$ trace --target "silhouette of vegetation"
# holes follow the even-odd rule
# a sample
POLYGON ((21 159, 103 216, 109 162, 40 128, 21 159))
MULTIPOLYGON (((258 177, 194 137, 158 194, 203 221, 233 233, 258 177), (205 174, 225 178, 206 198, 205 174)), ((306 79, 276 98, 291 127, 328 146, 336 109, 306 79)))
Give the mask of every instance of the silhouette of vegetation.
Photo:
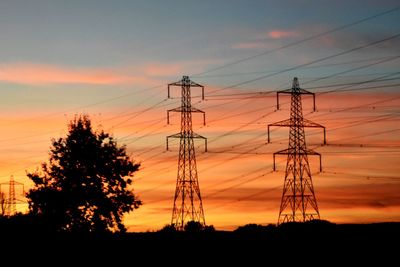
POLYGON ((203 231, 206 232, 215 232, 215 229, 213 225, 207 225, 203 227, 203 231))
POLYGON ((189 221, 189 223, 188 221, 184 227, 184 231, 187 232, 200 232, 203 228, 202 224, 198 222, 194 221, 189 221))
MULTIPOLYGON (((201 232, 214 232, 215 230, 214 226, 212 225, 208 225, 204 226, 200 223, 195 221, 188 221, 184 227, 184 232, 192 233, 201 232)), ((174 224, 168 224, 163 227, 163 228, 159 230, 159 232, 166 233, 173 233, 178 232, 174 224)))
POLYGON ((211 226, 204 226, 200 223, 196 221, 188 221, 184 227, 184 231, 187 232, 192 232, 190 233, 199 232, 203 232, 205 231, 210 232, 215 231, 215 230, 214 226, 210 225, 211 226))
POLYGON ((240 226, 234 231, 238 233, 242 233, 257 232, 265 230, 263 229, 265 228, 261 225, 257 224, 247 224, 243 226, 240 226))
POLYGON ((168 233, 173 233, 177 231, 177 230, 174 224, 169 224, 165 225, 161 230, 160 228, 159 232, 168 233))
POLYGON ((0 192, 0 216, 5 216, 6 211, 7 207, 7 200, 4 192, 0 192))
POLYGON ((67 137, 52 140, 49 163, 43 163, 41 172, 37 171, 27 175, 34 182, 34 188, 29 191, 27 195, 30 213, 40 217, 54 230, 64 232, 84 233, 93 232, 122 232, 126 231, 125 227, 122 222, 123 214, 138 208, 141 203, 130 188, 133 175, 139 168, 139 164, 133 162, 127 154, 125 146, 119 147, 113 137, 103 131, 98 133, 93 131, 90 120, 87 116, 79 116, 70 122, 67 137))
POLYGON ((118 260, 127 259, 122 255, 134 255, 136 261, 140 259, 156 263, 170 259, 171 255, 178 256, 182 263, 192 262, 208 264, 220 260, 222 265, 236 265, 242 261, 245 266, 258 266, 263 260, 271 261, 276 258, 285 263, 292 260, 296 262, 310 255, 321 256, 327 260, 340 259, 340 263, 346 262, 353 257, 358 261, 363 258, 370 260, 372 254, 378 257, 380 263, 390 255, 395 258, 398 249, 396 245, 400 237, 400 223, 352 224, 335 224, 322 222, 292 223, 283 224, 278 226, 250 224, 237 228, 243 230, 227 231, 200 231, 196 232, 176 231, 169 225, 156 232, 128 233, 100 235, 94 233, 73 235, 69 232, 49 232, 41 217, 31 214, 24 215, 18 214, 14 216, 0 217, 0 235, 2 239, 4 255, 10 256, 9 251, 22 255, 31 254, 30 262, 40 257, 40 261, 51 259, 53 266, 56 259, 70 260, 71 265, 86 259, 92 265, 108 262, 115 265, 118 260))

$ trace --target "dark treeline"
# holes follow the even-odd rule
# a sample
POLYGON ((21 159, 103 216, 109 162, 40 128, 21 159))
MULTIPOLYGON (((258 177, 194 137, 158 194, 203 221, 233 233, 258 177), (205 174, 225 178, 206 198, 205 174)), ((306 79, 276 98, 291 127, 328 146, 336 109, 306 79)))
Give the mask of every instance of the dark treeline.
POLYGON ((46 253, 64 253, 66 248, 72 256, 77 255, 81 252, 96 251, 96 253, 108 253, 103 255, 112 255, 116 253, 134 253, 139 257, 151 252, 160 255, 168 255, 178 253, 186 256, 191 253, 201 253, 203 258, 225 255, 241 258, 247 255, 257 258, 276 253, 280 254, 288 250, 297 255, 301 253, 318 253, 322 255, 331 255, 333 259, 344 255, 353 256, 359 253, 366 253, 364 257, 376 256, 384 251, 388 253, 397 249, 400 238, 400 223, 348 224, 336 224, 321 220, 312 221, 304 223, 288 223, 277 226, 273 225, 264 226, 255 224, 250 224, 238 227, 235 231, 219 231, 211 227, 201 229, 194 227, 188 228, 184 231, 176 231, 168 227, 153 232, 131 233, 96 233, 78 234, 62 232, 56 232, 46 227, 46 222, 30 215, 20 214, 9 218, 5 217, 0 218, 0 235, 3 243, 15 243, 22 244, 31 251, 46 249, 46 253))

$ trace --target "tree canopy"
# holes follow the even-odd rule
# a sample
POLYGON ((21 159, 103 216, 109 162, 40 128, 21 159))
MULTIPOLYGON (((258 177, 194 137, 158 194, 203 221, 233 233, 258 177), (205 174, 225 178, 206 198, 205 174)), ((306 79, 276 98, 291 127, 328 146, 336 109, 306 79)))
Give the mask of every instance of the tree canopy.
POLYGON ((90 119, 86 116, 79 116, 70 122, 68 135, 64 138, 53 139, 48 163, 43 163, 41 170, 27 174, 34 184, 34 188, 29 191, 27 195, 30 213, 39 216, 55 230, 59 231, 76 232, 121 232, 127 230, 122 222, 123 214, 138 208, 142 204, 131 188, 133 174, 139 169, 140 164, 133 162, 127 154, 125 146, 118 146, 113 137, 103 131, 95 132, 92 128, 90 119))

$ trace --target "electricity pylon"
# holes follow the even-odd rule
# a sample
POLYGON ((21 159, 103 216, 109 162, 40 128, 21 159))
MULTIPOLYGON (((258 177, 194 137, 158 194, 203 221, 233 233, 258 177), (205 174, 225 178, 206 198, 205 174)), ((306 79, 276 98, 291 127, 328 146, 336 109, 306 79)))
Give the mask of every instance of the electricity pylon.
POLYGON ((19 199, 16 196, 15 189, 15 185, 22 186, 22 194, 24 194, 24 184, 19 182, 15 181, 13 176, 11 175, 8 183, 1 183, 0 186, 0 191, 3 195, 4 199, 3 199, 1 204, 4 205, 2 208, 5 207, 4 214, 4 215, 9 216, 15 215, 17 211, 16 204, 19 203, 24 203, 24 201, 19 199), (8 194, 7 196, 3 193, 1 189, 1 185, 7 185, 9 186, 8 190, 8 194))
POLYGON ((191 106, 191 87, 198 87, 202 89, 202 98, 204 101, 204 87, 190 80, 188 76, 183 76, 182 80, 174 83, 168 84, 168 98, 170 98, 170 87, 175 86, 181 87, 181 106, 167 111, 167 123, 169 123, 169 112, 181 112, 181 129, 179 133, 172 135, 166 137, 167 150, 169 149, 168 138, 180 138, 180 143, 177 178, 171 222, 177 230, 183 230, 186 223, 190 221, 196 221, 205 227, 205 220, 198 178, 195 153, 194 138, 204 139, 205 143, 205 151, 207 151, 207 138, 193 132, 192 125, 192 112, 203 113, 203 122, 205 125, 205 112, 191 106))
POLYGON ((303 222, 320 218, 317 202, 315 195, 309 163, 308 159, 308 155, 315 155, 319 156, 320 162, 320 171, 322 170, 321 155, 313 150, 307 148, 304 127, 312 127, 323 128, 324 132, 324 145, 326 141, 325 127, 309 120, 303 118, 301 95, 306 94, 313 96, 314 110, 315 112, 315 94, 300 88, 298 78, 294 77, 291 89, 280 91, 277 92, 277 109, 279 109, 279 94, 291 94, 291 106, 290 119, 268 125, 268 142, 270 141, 269 134, 269 128, 272 126, 279 126, 290 127, 289 136, 289 148, 273 153, 274 171, 276 170, 275 163, 275 155, 287 155, 287 160, 283 192, 281 202, 278 221, 278 225, 285 222, 303 222))

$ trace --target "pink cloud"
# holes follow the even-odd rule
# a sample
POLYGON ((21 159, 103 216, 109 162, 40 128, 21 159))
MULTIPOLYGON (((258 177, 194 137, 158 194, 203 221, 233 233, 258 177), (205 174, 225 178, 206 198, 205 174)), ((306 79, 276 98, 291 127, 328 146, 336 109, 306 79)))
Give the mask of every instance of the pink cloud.
POLYGON ((147 78, 136 76, 126 75, 113 70, 103 69, 76 68, 50 65, 25 63, 15 63, 13 64, 4 64, 0 65, 0 81, 5 82, 36 85, 51 84, 90 84, 103 85, 131 83, 139 83, 148 85, 150 82, 147 78))
POLYGON ((275 30, 268 32, 268 36, 273 39, 280 39, 284 38, 293 37, 299 36, 299 33, 292 31, 290 31, 275 30))
POLYGON ((111 68, 103 67, 80 67, 32 63, 28 62, 0 63, 0 82, 39 86, 59 84, 80 84, 103 85, 124 85, 147 86, 151 87, 160 84, 160 82, 165 82, 166 76, 168 80, 177 79, 183 75, 202 72, 207 68, 216 64, 221 64, 221 60, 209 59, 203 59, 201 60, 195 60, 172 62, 173 63, 153 62, 140 64, 130 65, 115 66, 111 68))

